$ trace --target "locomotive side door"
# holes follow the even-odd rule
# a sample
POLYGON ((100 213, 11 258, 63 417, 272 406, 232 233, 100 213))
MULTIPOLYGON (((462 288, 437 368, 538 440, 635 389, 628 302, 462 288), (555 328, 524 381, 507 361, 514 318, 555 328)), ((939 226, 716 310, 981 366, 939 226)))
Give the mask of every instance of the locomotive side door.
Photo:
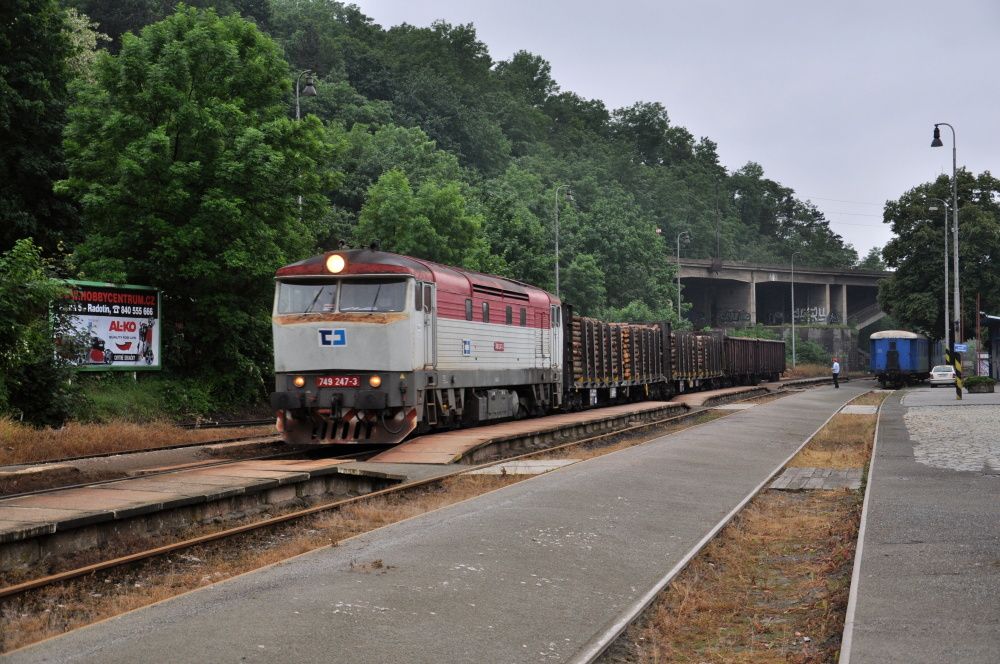
POLYGON ((435 284, 429 283, 417 282, 417 286, 422 288, 422 311, 423 361, 425 369, 433 369, 436 365, 436 339, 437 327, 436 304, 436 289, 435 284))
POLYGON ((546 331, 550 334, 551 346, 551 367, 557 369, 561 366, 562 342, 561 308, 555 304, 550 307, 550 329, 546 331))
POLYGON ((535 346, 536 368, 543 368, 548 366, 548 359, 550 355, 551 343, 550 317, 548 313, 539 311, 535 313, 535 326, 536 342, 535 346))

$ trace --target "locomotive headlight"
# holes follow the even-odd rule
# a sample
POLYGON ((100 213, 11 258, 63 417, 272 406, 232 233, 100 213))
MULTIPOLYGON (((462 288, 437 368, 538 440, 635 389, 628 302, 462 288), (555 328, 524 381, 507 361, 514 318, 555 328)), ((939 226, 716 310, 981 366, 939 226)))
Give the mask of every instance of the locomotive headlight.
POLYGON ((337 274, 343 271, 346 266, 346 260, 342 255, 334 254, 328 257, 326 261, 326 268, 330 273, 337 274))
POLYGON ((303 376, 296 376, 293 381, 294 387, 300 388, 304 387, 306 381, 303 376))
POLYGON ((377 375, 374 375, 369 378, 369 385, 373 388, 377 388, 381 386, 382 381, 381 377, 377 375))

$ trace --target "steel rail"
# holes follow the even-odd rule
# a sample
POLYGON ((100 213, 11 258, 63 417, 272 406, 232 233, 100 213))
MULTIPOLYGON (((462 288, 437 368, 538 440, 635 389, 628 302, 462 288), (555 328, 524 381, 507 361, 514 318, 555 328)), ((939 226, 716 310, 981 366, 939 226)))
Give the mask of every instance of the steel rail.
MULTIPOLYGON (((27 581, 0 589, 0 598, 13 596, 35 589, 98 572, 138 562, 203 544, 278 525, 327 511, 341 508, 367 500, 432 485, 471 471, 574 447, 586 445, 603 439, 624 435, 653 427, 695 418, 713 409, 713 407, 700 407, 678 415, 626 427, 558 445, 476 465, 469 465, 448 474, 404 483, 369 493, 311 507, 247 524, 207 534, 43 577, 27 581)), ((768 395, 757 395, 743 399, 734 400, 727 403, 737 403, 761 398, 768 395)), ((719 416, 725 417, 739 411, 732 411, 719 416)), ((785 396, 778 393, 772 393, 776 397, 785 396)))

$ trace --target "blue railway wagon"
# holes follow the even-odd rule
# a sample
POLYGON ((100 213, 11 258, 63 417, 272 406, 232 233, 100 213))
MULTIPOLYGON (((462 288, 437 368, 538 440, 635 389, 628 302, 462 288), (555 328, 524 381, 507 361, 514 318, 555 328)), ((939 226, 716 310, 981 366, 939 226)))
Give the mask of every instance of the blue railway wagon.
POLYGON ((882 385, 889 383, 895 385, 918 382, 928 378, 930 367, 930 345, 928 339, 922 335, 916 333, 898 330, 889 330, 875 333, 870 336, 871 362, 870 369, 882 385))

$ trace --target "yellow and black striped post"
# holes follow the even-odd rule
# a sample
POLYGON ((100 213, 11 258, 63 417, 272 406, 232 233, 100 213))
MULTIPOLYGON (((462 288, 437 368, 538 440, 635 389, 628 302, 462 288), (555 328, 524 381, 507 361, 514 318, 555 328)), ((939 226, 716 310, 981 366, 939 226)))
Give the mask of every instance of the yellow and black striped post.
POLYGON ((961 354, 951 349, 948 353, 947 359, 949 364, 953 366, 955 373, 956 400, 962 400, 963 383, 962 378, 962 369, 961 354))

